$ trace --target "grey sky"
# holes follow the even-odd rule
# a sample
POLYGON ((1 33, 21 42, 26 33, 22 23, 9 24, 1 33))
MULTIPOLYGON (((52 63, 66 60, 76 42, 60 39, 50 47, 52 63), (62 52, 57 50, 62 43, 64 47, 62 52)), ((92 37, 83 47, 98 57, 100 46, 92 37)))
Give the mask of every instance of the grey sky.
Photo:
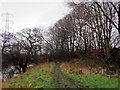
MULTIPOLYGON (((1 3, 0 8, 0 12, 1 10, 0 14, 3 13, 8 12, 14 15, 14 18, 10 20, 13 20, 14 22, 13 26, 12 23, 10 26, 14 28, 14 31, 19 31, 24 28, 35 27, 42 26, 44 26, 48 27, 52 25, 58 20, 64 16, 64 15, 68 13, 69 9, 67 6, 66 4, 65 6, 64 0, 57 0, 59 1, 51 0, 39 0, 41 1, 35 0, 24 0, 24 3, 23 0, 17 0, 17 2, 14 1, 16 0, 5 0, 1 3), (1 8, 2 6, 2 10, 1 8)), ((4 23, 2 23, 0 27, 0 28, 4 27, 4 23)), ((3 21, 1 20, 5 18, 1 18, 0 21, 3 21)))

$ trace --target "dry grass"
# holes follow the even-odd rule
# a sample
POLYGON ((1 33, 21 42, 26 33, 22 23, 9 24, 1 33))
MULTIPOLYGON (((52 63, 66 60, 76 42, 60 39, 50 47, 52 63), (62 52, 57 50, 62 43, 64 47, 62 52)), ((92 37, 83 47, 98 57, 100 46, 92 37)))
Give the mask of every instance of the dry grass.
POLYGON ((61 65, 62 70, 64 73, 66 75, 72 79, 78 82, 80 86, 83 85, 81 86, 86 86, 90 88, 118 88, 118 84, 119 76, 117 72, 116 77, 114 72, 114 75, 108 74, 107 67, 104 62, 96 60, 97 61, 93 60, 75 60, 71 62, 63 62, 61 65))
POLYGON ((2 78, 0 78, 0 90, 2 89, 2 78))
POLYGON ((5 88, 47 88, 54 87, 51 85, 55 84, 53 82, 53 77, 52 79, 53 73, 54 63, 52 62, 47 63, 49 62, 45 63, 44 63, 34 66, 34 67, 27 70, 28 71, 24 73, 20 75, 19 75, 16 77, 14 77, 2 83, 2 87, 5 88))
POLYGON ((93 74, 102 74, 106 73, 106 69, 103 67, 103 63, 100 61, 86 60, 76 60, 78 59, 74 60, 73 61, 68 63, 69 62, 65 62, 61 64, 61 66, 64 70, 65 72, 77 74, 86 74, 84 75, 93 74))
POLYGON ((41 71, 46 72, 52 72, 53 70, 54 62, 45 62, 47 63, 43 63, 33 67, 33 68, 28 69, 27 71, 30 71, 38 69, 41 71))

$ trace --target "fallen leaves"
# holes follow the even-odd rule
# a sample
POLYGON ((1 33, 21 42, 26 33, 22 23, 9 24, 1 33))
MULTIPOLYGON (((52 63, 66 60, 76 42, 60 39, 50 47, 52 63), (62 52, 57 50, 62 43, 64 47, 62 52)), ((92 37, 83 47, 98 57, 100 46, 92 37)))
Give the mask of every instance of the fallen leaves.
POLYGON ((12 88, 12 85, 10 84, 8 84, 8 88, 12 88))
POLYGON ((48 78, 48 76, 44 76, 44 78, 48 78))
POLYGON ((30 77, 38 78, 37 77, 41 74, 32 74, 34 75, 30 75, 30 77))

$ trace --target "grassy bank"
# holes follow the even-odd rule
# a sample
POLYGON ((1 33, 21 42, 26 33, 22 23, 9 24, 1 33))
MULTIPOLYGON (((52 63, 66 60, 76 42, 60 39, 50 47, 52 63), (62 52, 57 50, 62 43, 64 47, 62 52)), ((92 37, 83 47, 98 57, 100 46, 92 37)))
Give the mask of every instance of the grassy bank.
POLYGON ((66 75, 71 78, 78 82, 80 84, 78 85, 85 86, 91 88, 118 88, 118 79, 116 78, 110 78, 99 75, 81 75, 71 74, 67 73, 66 75))
POLYGON ((113 78, 107 77, 103 74, 96 74, 91 72, 86 69, 86 67, 78 67, 80 66, 74 63, 69 63, 65 62, 67 63, 62 63, 61 66, 61 68, 65 75, 66 75, 76 81, 77 81, 80 86, 83 86, 91 88, 118 88, 118 82, 119 84, 118 79, 119 78, 113 78))
POLYGON ((53 78, 54 77, 53 72, 54 74, 53 70, 54 72, 53 68, 54 70, 54 63, 46 63, 44 64, 38 65, 30 69, 25 73, 17 76, 18 77, 14 77, 4 82, 3 82, 2 86, 4 87, 2 88, 53 88, 55 87, 56 89, 56 84, 53 78))
MULTIPOLYGON (((51 62, 47 63, 46 63, 35 66, 32 68, 27 70, 27 72, 12 78, 2 83, 3 88, 61 88, 61 84, 59 79, 55 75, 55 63, 51 62)), ((99 70, 94 67, 91 71, 87 66, 89 66, 90 63, 88 62, 87 64, 82 62, 82 65, 79 61, 79 63, 71 62, 63 62, 60 67, 61 67, 62 72, 67 76, 77 82, 79 86, 87 87, 92 88, 118 88, 118 78, 113 78, 106 76, 108 75, 104 72, 100 70, 100 72, 96 71, 99 70)))

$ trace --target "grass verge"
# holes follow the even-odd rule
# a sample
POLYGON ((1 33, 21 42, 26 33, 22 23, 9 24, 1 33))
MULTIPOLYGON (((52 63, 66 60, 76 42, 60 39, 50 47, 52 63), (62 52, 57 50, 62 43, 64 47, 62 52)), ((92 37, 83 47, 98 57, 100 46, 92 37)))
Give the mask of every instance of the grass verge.
MULTIPOLYGON (((83 74, 73 73, 74 70, 77 70, 75 69, 76 67, 78 69, 75 65, 75 67, 74 69, 73 67, 68 67, 68 70, 65 64, 64 62, 64 66, 62 63, 61 68, 63 73, 70 78, 78 82, 79 85, 82 86, 92 88, 119 88, 119 84, 118 86, 119 82, 119 78, 111 78, 103 76, 99 74, 91 74, 85 75, 83 74), (72 69, 72 73, 71 72, 72 69)), ((68 62, 67 65, 69 64, 68 62)))
POLYGON ((85 86, 91 88, 118 88, 118 79, 116 78, 109 78, 99 75, 79 75, 71 74, 67 73, 66 75, 71 78, 78 82, 80 84, 78 85, 85 86))
POLYGON ((38 65, 30 69, 25 73, 17 76, 18 77, 14 77, 2 83, 3 88, 56 88, 56 83, 53 78, 54 76, 54 69, 53 71, 54 67, 54 63, 43 63, 45 64, 38 65))

